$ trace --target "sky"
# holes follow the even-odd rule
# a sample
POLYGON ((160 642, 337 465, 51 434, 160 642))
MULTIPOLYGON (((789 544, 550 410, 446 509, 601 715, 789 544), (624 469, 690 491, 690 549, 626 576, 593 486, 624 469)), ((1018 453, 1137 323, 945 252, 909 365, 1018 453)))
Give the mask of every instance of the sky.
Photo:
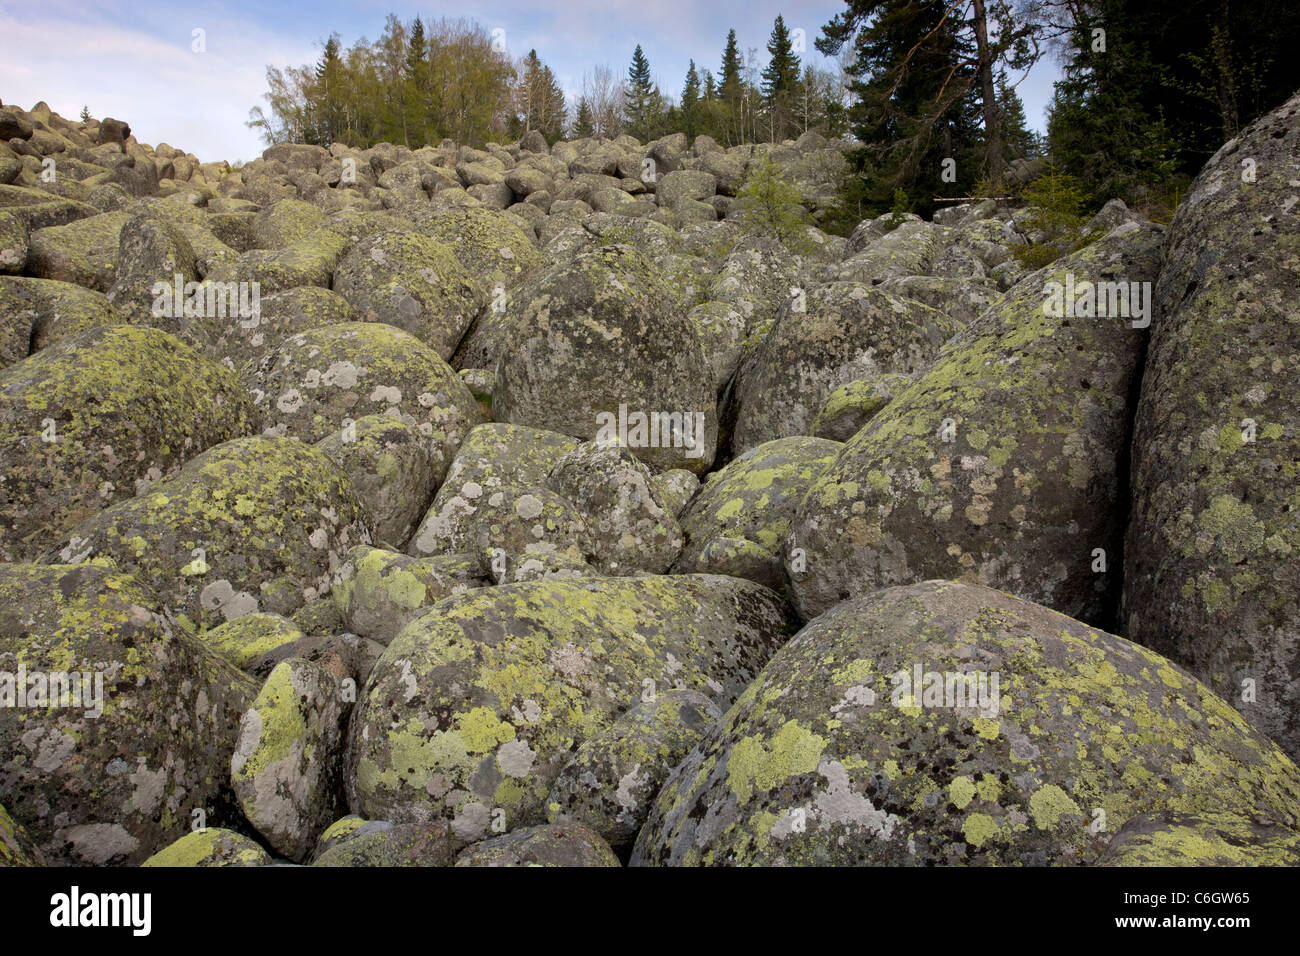
MULTIPOLYGON (((766 64, 766 45, 776 14, 782 14, 797 43, 802 29, 806 61, 825 63, 813 46, 822 26, 846 6, 842 0, 466 0, 461 3, 404 3, 391 0, 315 0, 309 4, 239 1, 189 3, 123 0, 0 0, 0 100, 27 108, 42 100, 63 116, 74 119, 85 105, 96 118, 110 116, 126 121, 139 141, 155 145, 165 142, 208 161, 253 159, 265 148, 256 133, 245 126, 250 107, 264 104, 266 65, 281 67, 315 62, 328 35, 337 31, 345 48, 363 37, 376 40, 390 11, 402 18, 469 18, 490 30, 503 29, 509 54, 516 58, 535 48, 575 103, 584 72, 603 62, 624 74, 639 42, 663 91, 678 96, 690 59, 717 74, 728 28, 735 28, 742 53, 753 46, 766 64)), ((1058 65, 1046 58, 1019 86, 1030 126, 1041 131, 1058 65)))

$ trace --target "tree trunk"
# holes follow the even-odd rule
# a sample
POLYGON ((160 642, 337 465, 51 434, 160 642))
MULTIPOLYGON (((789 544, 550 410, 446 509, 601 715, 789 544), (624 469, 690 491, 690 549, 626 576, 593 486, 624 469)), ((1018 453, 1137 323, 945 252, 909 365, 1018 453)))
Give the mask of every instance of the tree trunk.
POLYGON ((1003 167, 1003 156, 998 105, 996 99, 991 58, 988 40, 987 18, 984 0, 973 0, 973 24, 976 37, 978 61, 978 72, 981 89, 986 138, 986 161, 993 191, 999 191, 1002 185, 1003 167))

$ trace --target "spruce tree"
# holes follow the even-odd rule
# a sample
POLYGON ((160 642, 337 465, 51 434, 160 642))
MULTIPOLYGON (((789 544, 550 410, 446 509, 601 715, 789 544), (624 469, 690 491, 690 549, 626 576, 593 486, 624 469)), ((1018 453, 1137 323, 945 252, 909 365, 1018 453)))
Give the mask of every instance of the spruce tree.
POLYGON ((638 43, 635 49, 628 75, 628 84, 625 93, 625 108, 628 130, 632 136, 643 140, 651 138, 657 133, 662 107, 662 96, 652 81, 649 62, 638 43))
POLYGON ((785 139, 791 123, 793 106, 798 97, 800 81, 800 63, 793 51, 790 35, 782 16, 777 15, 767 47, 770 57, 768 65, 762 73, 762 92, 768 116, 770 138, 775 142, 785 139))
POLYGON ((591 109, 586 97, 582 97, 579 102, 573 126, 573 137, 578 138, 586 138, 594 135, 594 121, 591 109))
POLYGON ((698 119, 700 110, 701 88, 699 77, 693 59, 690 59, 681 98, 680 112, 680 119, 681 131, 693 139, 698 130, 698 119))
POLYGON ((718 84, 717 96, 720 102, 720 130, 727 145, 738 145, 742 139, 740 124, 742 104, 745 93, 742 72, 743 66, 739 51, 734 28, 729 30, 724 50, 718 84))

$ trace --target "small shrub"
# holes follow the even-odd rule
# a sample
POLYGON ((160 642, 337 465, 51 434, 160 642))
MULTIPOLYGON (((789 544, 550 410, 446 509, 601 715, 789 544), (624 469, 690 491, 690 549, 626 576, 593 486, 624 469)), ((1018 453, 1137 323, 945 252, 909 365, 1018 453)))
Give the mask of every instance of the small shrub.
POLYGON ((1086 224, 1084 190, 1075 178, 1050 166, 1024 190, 1024 198, 1031 208, 1031 213, 1023 222, 1024 229, 1039 235, 1036 240, 1012 250, 1016 258, 1025 268, 1038 269, 1096 240, 1098 236, 1083 231, 1086 224))
POLYGON ((810 245, 806 232, 810 220, 797 186, 784 178, 778 165, 769 157, 765 156, 762 161, 751 167, 737 195, 737 201, 741 209, 740 223, 745 232, 773 236, 789 250, 798 254, 806 254, 810 245))

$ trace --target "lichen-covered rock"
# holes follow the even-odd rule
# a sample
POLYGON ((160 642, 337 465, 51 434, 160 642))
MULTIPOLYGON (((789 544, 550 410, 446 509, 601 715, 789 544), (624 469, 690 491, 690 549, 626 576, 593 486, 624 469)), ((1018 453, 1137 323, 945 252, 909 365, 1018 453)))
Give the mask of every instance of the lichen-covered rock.
POLYGON ((126 212, 109 212, 57 226, 36 229, 31 233, 27 261, 27 272, 34 277, 75 283, 100 292, 107 292, 114 280, 121 230, 131 218, 126 212))
POLYGON ((306 635, 294 621, 281 615, 261 612, 248 614, 199 633, 198 638, 203 645, 241 670, 248 672, 261 658, 277 649, 304 639, 306 635))
POLYGON ((409 553, 418 555, 454 553, 464 542, 471 520, 487 494, 507 486, 531 488, 543 487, 554 465, 566 454, 578 447, 579 440, 555 432, 503 423, 488 423, 473 428, 462 443, 424 519, 410 541, 409 553))
POLYGON ((852 381, 888 372, 914 374, 928 367, 943 345, 960 327, 941 312, 917 302, 896 297, 871 287, 841 282, 815 286, 783 308, 774 328, 743 363, 734 386, 732 450, 738 453, 777 438, 811 433, 813 420, 832 391, 852 381))
POLYGON ((316 205, 296 199, 282 199, 264 208, 255 214, 250 225, 252 243, 254 248, 275 250, 284 248, 308 236, 323 222, 325 215, 316 205))
POLYGON ((699 477, 684 469, 672 469, 653 476, 652 480, 656 491, 656 497, 668 514, 676 518, 699 489, 701 483, 699 477))
POLYGON ((340 259, 353 243, 342 227, 325 222, 306 236, 283 249, 251 249, 234 259, 218 262, 205 276, 206 281, 217 283, 258 282, 260 295, 270 295, 300 286, 316 286, 328 288, 340 259))
POLYGON ((1300 834, 1293 828, 1268 818, 1212 811, 1190 814, 1165 811, 1139 815, 1128 821, 1115 836, 1100 865, 1126 867, 1147 866, 1151 867, 1196 866, 1222 867, 1235 866, 1300 866, 1300 834))
POLYGON ((925 304, 945 314, 959 325, 964 326, 975 320, 1001 294, 992 284, 964 278, 940 276, 903 276, 886 280, 879 285, 881 291, 925 304))
POLYGON ((1127 454, 1130 395, 1141 353, 1140 333, 1126 316, 1051 315, 1050 282, 1082 289, 1086 283, 1141 283, 1153 280, 1159 268, 1161 236, 1157 227, 1130 225, 1026 278, 948 345, 930 369, 855 435, 810 490, 792 525, 785 551, 795 605, 808 620, 840 601, 875 588, 939 577, 967 580, 1001 588, 1101 627, 1114 620, 1122 529, 1121 468, 1127 454), (796 569, 789 557, 798 549, 804 569, 796 569))
POLYGON ((1132 515, 1125 542, 1124 633, 1182 663, 1206 681, 1294 757, 1300 757, 1300 653, 1296 653, 1300 624, 1300 504, 1296 495, 1300 456, 1300 214, 1292 201, 1300 171, 1300 97, 1294 97, 1221 148, 1189 190, 1171 226, 1165 261, 1155 292, 1154 319, 1132 440, 1132 515), (1258 171, 1252 182, 1243 182, 1243 163, 1258 171))
POLYGON ((832 392, 812 423, 811 433, 817 437, 839 442, 848 441, 912 382, 912 377, 899 373, 883 373, 872 377, 852 381, 832 392))
POLYGON ((34 558, 74 525, 108 505, 140 493, 207 448, 252 431, 256 417, 250 401, 233 376, 171 336, 151 328, 110 326, 93 328, 64 340, 0 372, 0 472, 5 476, 0 497, 0 558, 13 561, 34 558))
POLYGON ((546 488, 507 484, 484 492, 460 534, 455 534, 442 545, 454 552, 464 552, 476 556, 479 562, 478 572, 497 584, 536 580, 554 576, 572 577, 592 573, 595 545, 583 514, 567 499, 546 488))
POLYGON ((445 244, 453 253, 478 287, 485 301, 490 301, 497 287, 508 290, 543 264, 542 255, 527 234, 508 216, 490 209, 468 207, 438 211, 435 215, 421 217, 416 221, 418 230, 445 244))
POLYGON ((579 822, 591 827, 618 852, 630 848, 647 816, 649 808, 669 774, 701 738, 706 728, 723 715, 717 704, 698 691, 670 689, 648 696, 603 731, 585 741, 558 774, 545 803, 550 822, 579 822))
POLYGON ((121 229, 113 282, 106 294, 113 306, 131 324, 151 326, 162 329, 195 346, 200 342, 191 331, 191 325, 203 326, 206 316, 173 315, 174 308, 167 309, 165 315, 155 306, 160 298, 168 307, 174 304, 174 292, 160 296, 153 290, 161 283, 173 290, 180 275, 183 295, 184 284, 197 281, 194 250, 178 226, 163 217, 147 214, 134 215, 121 229))
POLYGON ((783 588, 780 551, 791 521, 805 493, 842 449, 841 443, 801 436, 770 441, 752 449, 709 477, 678 518, 686 540, 675 570, 733 575, 747 578, 779 590, 783 588), (738 542, 751 542, 759 551, 741 546, 738 542))
POLYGON ((549 271, 524 312, 515 319, 497 365, 493 409, 496 420, 545 428, 588 440, 612 433, 637 456, 657 470, 681 467, 700 474, 708 470, 716 449, 717 423, 714 386, 698 331, 683 312, 675 311, 653 268, 630 247, 614 245, 585 252, 567 265, 549 271))
POLYGON ((189 833, 142 862, 141 867, 165 867, 170 868, 267 866, 273 863, 272 857, 257 843, 243 834, 220 828, 204 828, 189 833))
POLYGON ((363 509, 369 518, 376 544, 397 549, 403 548, 423 515, 450 461, 450 449, 439 443, 436 454, 415 425, 386 415, 369 415, 344 424, 342 429, 320 441, 317 446, 348 475, 363 509))
POLYGON ((349 301, 366 321, 386 323, 406 331, 448 360, 481 307, 481 296, 470 273, 462 266, 451 245, 414 232, 389 231, 372 235, 355 244, 339 263, 334 275, 333 289, 349 301))
POLYGON ((604 574, 621 575, 641 571, 658 574, 666 571, 682 547, 682 531, 674 515, 659 496, 659 489, 646 466, 626 449, 587 441, 557 461, 547 481, 549 487, 574 505, 585 520, 595 566, 604 574))
POLYGON ((672 208, 682 199, 699 200, 707 200, 715 194, 717 187, 717 179, 710 173, 703 170, 675 170, 664 175, 657 185, 657 194, 662 205, 672 208))
POLYGON ((290 435, 306 442, 317 442, 347 426, 345 420, 384 414, 416 427, 437 464, 444 465, 469 430, 481 420, 478 405, 460 378, 434 351, 406 332, 382 323, 352 322, 308 330, 289 337, 274 353, 255 366, 245 366, 240 378, 253 393, 263 415, 264 433, 277 436, 290 435))
POLYGON ((349 630, 386 646, 407 623, 420 616, 442 598, 491 583, 484 574, 478 554, 451 554, 419 558, 361 545, 353 549, 335 577, 332 594, 344 625, 349 630))
POLYGON ((10 816, 3 806, 0 806, 0 868, 35 867, 46 865, 44 859, 39 849, 26 833, 25 829, 10 816))
POLYGON ((230 780, 247 819, 277 852, 299 863, 306 859, 320 833, 337 818, 343 807, 341 769, 346 721, 351 705, 344 702, 343 685, 337 676, 305 659, 293 658, 278 664, 241 720, 239 742, 230 760, 230 780))
POLYGON ((581 824, 557 823, 524 828, 478 843, 463 850, 456 859, 455 867, 619 867, 620 863, 607 843, 592 829, 581 824))
POLYGON ((1227 811, 1270 818, 1291 833, 1299 832, 1300 769, 1211 690, 1154 652, 1004 593, 975 585, 932 581, 879 591, 834 607, 796 635, 676 769, 662 790, 632 854, 632 864, 713 865, 1088 865, 1103 857, 1116 831, 1142 813, 1227 811))
POLYGON ((353 720, 346 776, 351 810, 363 815, 398 820, 452 819, 455 832, 467 841, 488 836, 495 810, 503 810, 509 830, 545 821, 545 800, 555 777, 578 744, 607 727, 648 688, 684 687, 703 691, 723 705, 740 693, 786 636, 787 610, 774 593, 749 582, 704 575, 543 581, 484 589, 446 599, 400 632, 370 676, 353 720))
POLYGON ((689 314, 689 318, 697 327, 713 372, 713 380, 716 392, 721 394, 740 363, 743 353, 743 346, 753 326, 749 312, 731 302, 711 301, 696 305, 689 314))
POLYGON ((785 306, 795 300, 807 285, 801 278, 798 260, 775 239, 761 236, 747 236, 736 243, 720 265, 708 294, 708 300, 729 303, 746 317, 747 331, 767 331, 785 306))
POLYGON ((315 286, 302 286, 267 295, 260 295, 256 314, 246 317, 227 309, 227 317, 210 316, 204 322, 205 340, 202 346, 208 354, 237 372, 249 365, 256 365, 273 352, 289 337, 299 332, 359 320, 356 311, 341 295, 328 289, 315 286))
POLYGON ((53 865, 136 864, 186 832, 196 809, 216 817, 232 808, 224 769, 234 748, 238 721, 257 689, 251 680, 172 626, 158 600, 127 575, 95 565, 55 566, 0 564, 0 759, 0 790, 10 811, 53 865))
MULTIPOLYGON (((932 261, 946 243, 947 231, 945 227, 917 219, 910 219, 871 241, 842 262, 835 271, 839 280, 870 286, 878 285, 888 279, 906 276, 926 275, 932 261)), ((849 249, 853 250, 855 238, 850 238, 849 249)))
POLYGON ((9 275, 21 273, 27 260, 29 243, 29 230, 23 218, 10 211, 0 211, 0 275, 9 275))
POLYGON ((335 836, 333 844, 318 855, 312 865, 326 867, 445 867, 453 865, 458 851, 464 846, 464 841, 456 838, 446 820, 424 823, 395 824, 385 821, 364 821, 343 834, 335 836))
POLYGON ((125 324, 122 318, 103 294, 71 283, 17 276, 0 276, 0 315, 5 316, 9 324, 3 351, 3 364, 12 364, 72 334, 100 326, 125 324))
POLYGON ((306 602, 329 592, 331 576, 352 546, 370 540, 364 517, 348 479, 323 453, 294 439, 253 437, 226 442, 193 459, 178 473, 157 482, 138 497, 123 501, 82 522, 46 553, 44 561, 51 562, 107 556, 152 588, 181 620, 210 627, 260 610, 289 616, 306 602))

